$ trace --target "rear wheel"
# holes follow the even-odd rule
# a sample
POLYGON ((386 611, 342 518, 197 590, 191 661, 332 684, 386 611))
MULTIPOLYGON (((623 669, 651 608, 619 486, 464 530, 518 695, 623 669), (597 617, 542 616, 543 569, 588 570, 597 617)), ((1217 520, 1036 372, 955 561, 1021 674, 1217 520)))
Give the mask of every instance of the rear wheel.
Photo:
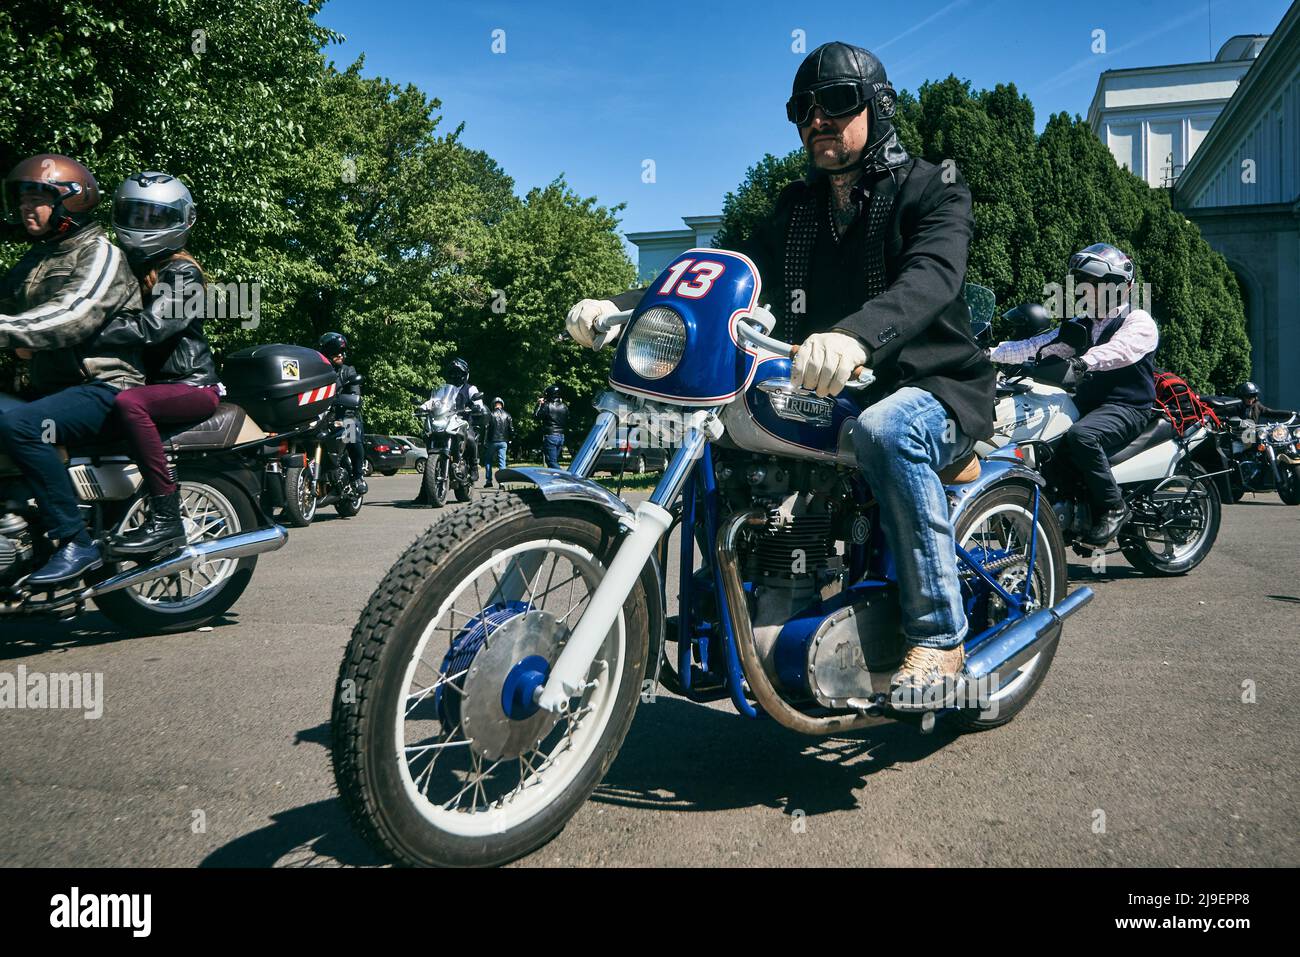
POLYGON ((332 762, 342 802, 363 834, 384 854, 413 865, 496 865, 529 853, 558 833, 595 788, 616 756, 635 712, 649 646, 648 599, 640 580, 624 603, 587 676, 587 686, 562 716, 534 709, 530 690, 545 678, 602 579, 620 540, 616 525, 603 514, 573 502, 547 502, 533 490, 492 492, 440 520, 412 545, 382 581, 357 624, 340 671, 332 713, 332 762))
POLYGON ((1156 484, 1151 490, 1134 500, 1134 518, 1120 531, 1119 542, 1124 557, 1138 570, 1149 575, 1172 576, 1185 574, 1203 561, 1214 545, 1221 520, 1221 501, 1216 487, 1203 468, 1191 461, 1179 465, 1180 471, 1156 484))
MULTIPOLYGON (((133 631, 158 634, 196 629, 225 613, 234 605, 250 582, 258 555, 237 559, 225 559, 197 564, 179 574, 95 597, 95 605, 116 624, 133 631)), ((181 511, 189 545, 227 537, 258 527, 255 508, 242 490, 223 476, 182 476, 180 483, 181 511)), ((134 501, 115 532, 120 535, 140 526, 147 520, 145 500, 134 501)), ((105 567, 103 579, 123 570, 122 564, 114 568, 105 567)))
POLYGON ((286 501, 281 511, 281 518, 288 524, 294 527, 306 527, 313 521, 318 505, 314 472, 311 466, 306 467, 291 467, 285 470, 284 477, 286 501))
MULTIPOLYGON (((1032 540, 1034 556, 1026 613, 1058 604, 1067 594, 1067 557, 1057 516, 1044 495, 1038 495, 1036 526, 1034 522, 1035 490, 1018 484, 995 487, 981 494, 965 508, 954 529, 957 543, 986 567, 1002 588, 1013 595, 1023 591, 1030 576, 1029 547, 1032 540)), ((962 728, 975 731, 997 727, 1010 721, 1027 705, 1044 680, 1057 648, 1059 633, 1041 652, 1010 675, 999 675, 997 686, 981 699, 981 708, 956 711, 953 719, 962 728)), ((959 562, 971 636, 999 624, 1008 614, 1006 602, 963 563, 959 562)))
POLYGON ((364 500, 363 494, 356 490, 355 486, 350 484, 346 491, 340 490, 340 496, 335 505, 336 513, 345 518, 355 517, 359 512, 364 500))

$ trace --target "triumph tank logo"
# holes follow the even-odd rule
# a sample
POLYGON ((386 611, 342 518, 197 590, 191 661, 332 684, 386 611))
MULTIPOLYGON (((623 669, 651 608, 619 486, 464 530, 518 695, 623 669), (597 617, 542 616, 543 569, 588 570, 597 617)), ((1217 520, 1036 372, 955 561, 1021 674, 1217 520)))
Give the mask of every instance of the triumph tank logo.
POLYGON ((810 391, 799 392, 777 392, 769 393, 773 410, 780 418, 823 427, 830 427, 833 399, 821 397, 810 391))

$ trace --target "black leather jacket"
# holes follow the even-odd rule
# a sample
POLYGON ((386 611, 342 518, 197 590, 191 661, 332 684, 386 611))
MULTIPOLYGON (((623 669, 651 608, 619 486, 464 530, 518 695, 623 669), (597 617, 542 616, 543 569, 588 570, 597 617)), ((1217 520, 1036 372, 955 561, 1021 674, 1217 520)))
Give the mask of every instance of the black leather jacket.
POLYGON ((560 398, 540 403, 534 413, 534 419, 541 423, 543 435, 563 434, 567 421, 568 411, 567 406, 560 398))
POLYGON ((354 396, 356 400, 346 400, 342 402, 336 402, 337 412, 343 417, 360 417, 362 383, 358 381, 349 384, 349 380, 358 377, 357 370, 352 366, 345 363, 337 369, 337 373, 340 385, 337 395, 341 397, 346 396, 354 396))
POLYGON ((513 436, 513 418, 503 409, 494 409, 488 418, 487 425, 487 439, 488 443, 503 442, 509 442, 513 436))
POLYGON ((149 383, 188 384, 198 386, 215 385, 219 380, 215 363, 203 330, 206 295, 206 284, 199 266, 188 260, 176 256, 159 268, 157 280, 142 311, 122 314, 110 322, 99 333, 97 344, 115 347, 143 347, 146 372, 149 383))

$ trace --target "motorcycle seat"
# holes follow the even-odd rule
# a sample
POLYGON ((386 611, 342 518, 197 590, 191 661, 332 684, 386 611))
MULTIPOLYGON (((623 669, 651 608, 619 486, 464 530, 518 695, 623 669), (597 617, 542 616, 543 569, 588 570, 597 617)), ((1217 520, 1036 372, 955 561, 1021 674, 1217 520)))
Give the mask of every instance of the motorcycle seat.
POLYGON ((1108 455, 1108 461, 1112 467, 1130 459, 1151 448, 1175 437, 1175 430, 1167 418, 1162 414, 1156 414, 1141 433, 1127 445, 1114 453, 1108 455))
MULTIPOLYGON (((263 437, 267 434, 254 425, 240 406, 224 402, 219 404, 212 416, 199 422, 181 423, 158 426, 165 450, 172 452, 211 450, 225 448, 263 437)), ((67 450, 70 456, 96 458, 130 455, 130 450, 125 441, 116 434, 106 434, 101 441, 80 444, 67 450)))

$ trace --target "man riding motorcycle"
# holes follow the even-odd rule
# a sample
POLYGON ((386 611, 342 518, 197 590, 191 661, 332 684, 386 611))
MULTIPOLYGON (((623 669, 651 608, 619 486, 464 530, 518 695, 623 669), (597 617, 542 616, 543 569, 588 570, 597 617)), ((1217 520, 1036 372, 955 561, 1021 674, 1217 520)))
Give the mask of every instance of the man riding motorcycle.
POLYGON ((1235 395, 1243 401, 1242 418, 1248 418, 1257 423, 1261 421, 1270 422, 1288 421, 1294 413, 1288 411, 1273 409, 1265 406, 1259 401, 1260 391, 1253 381, 1247 381, 1238 386, 1235 395))
POLYGON ((95 178, 83 164, 63 155, 41 154, 18 163, 3 181, 3 199, 6 221, 23 227, 33 245, 0 283, 0 348, 17 347, 20 356, 31 359, 30 380, 40 399, 0 416, 0 444, 24 474, 39 507, 47 535, 58 547, 51 559, 25 580, 29 587, 48 589, 77 579, 104 564, 102 554, 81 517, 75 489, 55 446, 87 441, 99 435, 120 391, 145 383, 138 348, 96 344, 93 336, 113 317, 142 308, 139 286, 120 250, 90 217, 101 196, 95 178))
POLYGON ((470 478, 471 485, 477 482, 479 449, 477 442, 478 432, 487 413, 481 391, 475 386, 469 383, 469 363, 458 356, 453 362, 448 377, 448 382, 458 387, 457 400, 457 409, 465 413, 469 426, 466 440, 465 459, 471 471, 470 478))
POLYGON ((1130 306, 1135 267, 1130 257, 1112 245, 1098 242, 1072 255, 1068 266, 1084 313, 1068 322, 1080 327, 1079 339, 1092 345, 1079 356, 1068 343, 1056 341, 1067 324, 1029 339, 1001 343, 991 352, 992 361, 1004 364, 1020 363, 1040 353, 1069 359, 1079 380, 1074 401, 1081 416, 1067 432, 1066 445, 1072 463, 1087 484, 1094 523, 1083 538, 1089 545, 1105 546, 1132 516, 1110 471, 1109 454, 1127 446, 1148 424, 1155 399, 1154 358, 1160 335, 1150 313, 1130 306))
MULTIPOLYGON (((786 117, 795 124, 810 161, 809 177, 784 189, 773 213, 739 249, 755 263, 778 316, 777 337, 801 343, 792 369, 795 383, 823 395, 840 393, 858 365, 872 368, 877 381, 861 395, 865 406, 853 430, 857 459, 879 504, 883 531, 896 556, 907 653, 892 683, 894 701, 924 701, 928 688, 961 672, 968 625, 962 602, 948 503, 938 471, 966 459, 975 441, 991 434, 995 373, 971 335, 963 287, 973 226, 970 191, 956 170, 909 156, 891 125, 897 99, 880 61, 866 50, 835 41, 812 51, 797 71, 786 117)), ((639 292, 604 300, 584 300, 572 308, 566 322, 572 337, 590 347, 597 318, 635 305, 639 292)))
MULTIPOLYGON (((345 336, 337 332, 327 332, 318 341, 318 349, 334 366, 339 378, 339 395, 354 395, 360 398, 361 386, 356 368, 345 363, 348 344, 345 336)), ((349 425, 350 431, 347 443, 352 464, 353 484, 357 491, 364 496, 368 491, 368 485, 364 477, 365 456, 364 427, 359 404, 355 408, 342 406, 337 409, 338 416, 349 425)))

